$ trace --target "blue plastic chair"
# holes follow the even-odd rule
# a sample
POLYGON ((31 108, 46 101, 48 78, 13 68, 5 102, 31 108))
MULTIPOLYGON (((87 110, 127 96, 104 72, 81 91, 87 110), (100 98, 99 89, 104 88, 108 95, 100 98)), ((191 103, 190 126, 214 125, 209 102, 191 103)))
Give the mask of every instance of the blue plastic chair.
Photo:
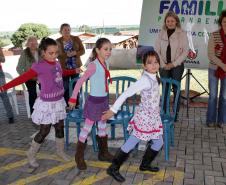
MULTIPOLYGON (((121 124, 123 129, 124 138, 125 142, 127 140, 129 135, 127 129, 128 123, 134 115, 137 98, 137 96, 136 94, 126 100, 121 107, 121 109, 111 118, 106 122, 111 125, 111 138, 114 139, 115 139, 115 128, 116 124, 121 124)), ((115 86, 113 93, 111 97, 114 101, 133 83, 137 81, 136 79, 131 77, 125 76, 118 76, 120 77, 116 77, 112 78, 112 85, 116 85, 115 86)), ((111 102, 109 103, 113 103, 115 102, 111 102)))
MULTIPOLYGON (((83 116, 83 109, 86 98, 88 95, 88 79, 85 84, 81 87, 79 94, 79 105, 77 109, 72 110, 68 112, 66 117, 65 120, 65 141, 66 149, 68 149, 69 143, 69 125, 72 121, 73 122, 76 124, 77 132, 77 138, 79 138, 79 134, 81 130, 81 123, 85 121, 85 119, 83 116)), ((98 150, 96 142, 96 131, 94 127, 92 129, 91 135, 93 143, 93 149, 96 153, 98 150)), ((73 85, 79 78, 80 77, 72 79, 69 83, 69 95, 71 96, 73 89, 73 85)))
POLYGON ((179 97, 180 97, 180 91, 181 85, 180 87, 180 82, 172 79, 170 78, 161 78, 162 89, 161 104, 161 110, 160 114, 164 129, 164 144, 165 156, 165 160, 169 161, 169 151, 170 145, 173 146, 174 146, 174 122, 176 115, 179 97), (176 87, 177 91, 176 90, 176 95, 174 98, 173 104, 172 102, 171 104, 170 98, 173 86, 176 87), (164 107, 165 105, 165 109, 164 107))
MULTIPOLYGON (((136 95, 134 95, 126 100, 121 107, 121 108, 116 115, 108 120, 106 124, 110 124, 111 128, 111 138, 114 139, 115 139, 115 128, 116 124, 121 124, 123 129, 124 137, 125 142, 128 138, 128 134, 127 129, 128 123, 133 116, 134 114, 136 102, 136 95)), ((112 84, 109 85, 111 86, 115 86, 114 91, 109 94, 108 96, 110 97, 109 100, 113 99, 113 101, 115 101, 132 83, 136 82, 136 79, 131 77, 124 76, 121 76, 117 77, 113 77, 112 80, 112 84)), ((96 131, 97 127, 96 124, 94 124, 92 130, 93 145, 96 145, 93 147, 98 149, 96 138, 96 131)), ((110 102, 110 103, 114 103, 115 102, 110 102)))

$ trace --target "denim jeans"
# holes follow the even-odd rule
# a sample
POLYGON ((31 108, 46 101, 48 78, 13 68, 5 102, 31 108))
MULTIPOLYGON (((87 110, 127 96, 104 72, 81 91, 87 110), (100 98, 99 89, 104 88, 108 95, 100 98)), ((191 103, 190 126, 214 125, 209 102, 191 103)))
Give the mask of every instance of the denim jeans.
MULTIPOLYGON (((184 72, 184 65, 183 63, 180 65, 175 67, 170 70, 165 70, 162 68, 160 68, 160 74, 161 78, 171 78, 180 82, 181 82, 181 79, 184 72)), ((177 106, 177 110, 176 117, 179 112, 180 106, 180 101, 181 97, 180 96, 178 102, 177 106)), ((177 90, 176 87, 173 87, 174 99, 175 99, 176 94, 177 90)), ((165 93, 166 92, 165 96, 167 96, 167 94, 168 88, 166 87, 165 93)), ((166 105, 165 103, 163 108, 165 112, 166 111, 165 108, 166 110, 166 105)))
MULTIPOLYGON (((74 74, 76 75, 67 76, 63 77, 64 92, 64 98, 68 106, 69 97, 70 99, 69 94, 69 85, 70 79, 73 79, 78 77, 80 75, 78 74, 74 74)), ((78 98, 77 96, 77 100, 78 102, 78 98)), ((79 102, 75 103, 78 104, 78 103, 79 102)), ((74 85, 75 87, 75 84, 74 85)))
POLYGON ((226 78, 222 79, 218 79, 215 75, 216 70, 210 69, 208 70, 209 90, 209 97, 208 102, 207 117, 206 122, 209 123, 219 123, 226 124, 226 82, 226 78), (220 81, 220 89, 219 102, 218 99, 218 87, 220 81))
MULTIPOLYGON (((3 104, 5 108, 6 112, 8 118, 12 118, 14 117, 13 110, 8 97, 7 92, 3 92, 1 93, 0 94, 0 98, 2 98, 3 104)), ((6 83, 5 78, 4 71, 3 73, 2 69, 0 69, 0 86, 4 85, 6 83)))

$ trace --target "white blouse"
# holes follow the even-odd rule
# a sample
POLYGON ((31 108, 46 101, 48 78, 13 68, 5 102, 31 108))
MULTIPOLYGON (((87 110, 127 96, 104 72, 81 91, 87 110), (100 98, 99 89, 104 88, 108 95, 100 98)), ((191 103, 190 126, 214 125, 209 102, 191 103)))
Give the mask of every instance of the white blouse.
MULTIPOLYGON (((147 76, 143 75, 142 74, 141 78, 134 83, 124 91, 125 92, 121 94, 115 102, 110 109, 112 111, 116 114, 123 103, 127 98, 132 96, 138 92, 142 91, 142 90, 151 88, 151 84, 147 76)), ((144 74, 146 74, 154 80, 156 80, 157 82, 156 74, 152 74, 145 71, 144 70, 144 74)))

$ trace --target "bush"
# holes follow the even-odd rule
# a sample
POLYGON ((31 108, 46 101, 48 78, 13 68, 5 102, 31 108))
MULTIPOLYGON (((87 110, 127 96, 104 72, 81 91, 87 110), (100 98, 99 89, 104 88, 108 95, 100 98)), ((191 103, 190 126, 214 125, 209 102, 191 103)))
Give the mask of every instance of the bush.
POLYGON ((31 36, 35 36, 39 39, 40 39, 49 35, 50 35, 50 33, 49 29, 46 25, 42 24, 28 23, 24 24, 22 24, 16 32, 12 35, 11 40, 14 46, 17 47, 23 47, 23 43, 27 40, 27 38, 31 36))

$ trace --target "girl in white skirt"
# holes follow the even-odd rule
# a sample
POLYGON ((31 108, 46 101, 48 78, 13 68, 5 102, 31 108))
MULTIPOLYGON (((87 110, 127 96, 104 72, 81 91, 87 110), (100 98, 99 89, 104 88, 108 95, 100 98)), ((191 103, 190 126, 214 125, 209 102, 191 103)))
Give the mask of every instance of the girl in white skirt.
POLYGON ((35 124, 40 125, 40 130, 35 136, 29 149, 27 153, 29 164, 33 167, 38 167, 39 165, 36 160, 35 157, 39 149, 45 138, 49 134, 52 124, 55 129, 56 144, 57 154, 66 161, 69 161, 70 159, 64 152, 64 120, 66 116, 66 103, 63 97, 64 93, 64 89, 63 84, 62 75, 71 75, 76 73, 80 71, 79 69, 65 70, 63 71, 59 63, 56 59, 58 55, 58 48, 57 44, 54 39, 48 38, 43 38, 41 42, 39 47, 43 60, 33 64, 30 70, 8 83, 1 87, 0 88, 0 92, 5 91, 10 88, 23 83, 30 79, 37 78, 41 86, 40 96, 36 100, 34 106, 34 110, 32 114, 32 120, 35 124))

